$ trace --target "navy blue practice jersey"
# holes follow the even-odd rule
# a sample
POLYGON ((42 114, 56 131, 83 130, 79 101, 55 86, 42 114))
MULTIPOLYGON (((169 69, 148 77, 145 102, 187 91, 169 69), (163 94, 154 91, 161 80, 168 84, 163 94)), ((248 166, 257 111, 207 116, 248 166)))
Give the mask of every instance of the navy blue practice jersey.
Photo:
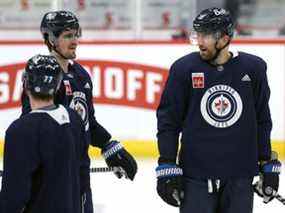
POLYGON ((73 110, 64 108, 61 104, 56 109, 50 110, 35 110, 23 116, 12 123, 6 132, 4 150, 4 168, 2 182, 2 189, 0 199, 1 213, 19 213, 24 209, 23 213, 49 213, 53 212, 60 213, 81 213, 80 194, 85 190, 84 179, 89 180, 89 165, 85 165, 87 154, 88 142, 84 140, 85 134, 84 126, 79 116, 73 110))
MULTIPOLYGON (((92 93, 93 87, 90 77, 86 70, 79 64, 75 62, 71 62, 68 67, 68 73, 64 73, 62 82, 60 88, 55 97, 55 103, 70 107, 71 108, 78 112, 84 122, 86 133, 92 137, 88 137, 90 145, 96 146, 102 148, 108 140, 112 137, 107 130, 98 123, 96 119, 94 114, 93 99, 92 93)), ((31 109, 29 101, 27 96, 23 91, 22 98, 22 115, 28 113, 31 109)))
POLYGON ((166 159, 177 159, 179 134, 182 133, 179 160, 180 165, 183 169, 185 176, 207 178, 251 177, 258 173, 258 160, 266 160, 270 158, 271 149, 270 140, 270 135, 272 124, 268 102, 270 94, 266 73, 266 63, 259 57, 241 52, 233 54, 232 58, 225 64, 219 67, 213 66, 202 60, 198 52, 195 52, 178 59, 171 67, 168 79, 165 86, 157 112, 158 126, 158 143, 160 156, 166 159))

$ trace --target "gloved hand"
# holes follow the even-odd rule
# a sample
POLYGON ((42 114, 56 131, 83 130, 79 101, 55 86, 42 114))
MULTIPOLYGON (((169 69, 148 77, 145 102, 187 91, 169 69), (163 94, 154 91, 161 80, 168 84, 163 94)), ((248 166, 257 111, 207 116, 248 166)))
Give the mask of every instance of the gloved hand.
POLYGON ((137 164, 135 160, 129 152, 117 141, 110 141, 102 150, 102 154, 105 159, 106 163, 109 167, 120 167, 124 170, 124 174, 119 170, 115 171, 116 177, 120 178, 125 175, 127 179, 133 180, 137 171, 137 164))
POLYGON ((180 168, 175 164, 161 164, 156 168, 157 184, 157 192, 160 197, 168 204, 176 207, 180 206, 181 202, 183 198, 182 183, 182 178, 183 172, 181 168, 180 168))
POLYGON ((263 202, 266 203, 270 202, 275 196, 277 194, 279 186, 279 175, 281 171, 281 163, 280 161, 276 159, 271 159, 273 160, 268 161, 260 166, 260 176, 259 180, 254 186, 254 190, 259 196, 263 197, 263 202))

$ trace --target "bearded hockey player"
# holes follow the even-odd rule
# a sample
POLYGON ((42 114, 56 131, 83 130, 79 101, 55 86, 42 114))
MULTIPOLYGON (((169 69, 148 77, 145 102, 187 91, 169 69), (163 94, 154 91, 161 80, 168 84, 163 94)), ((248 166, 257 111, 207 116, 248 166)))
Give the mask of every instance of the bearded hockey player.
POLYGON ((259 57, 242 52, 232 52, 228 50, 234 31, 234 24, 228 11, 221 8, 211 8, 203 11, 195 18, 193 25, 196 35, 199 52, 193 52, 175 61, 171 68, 157 111, 158 129, 157 137, 160 156, 158 160, 157 175, 157 192, 164 201, 171 205, 180 207, 180 213, 187 213, 191 212, 200 213, 251 213, 253 205, 253 192, 252 181, 254 176, 261 173, 262 185, 262 195, 268 201, 272 199, 278 190, 279 176, 281 164, 277 159, 271 160, 270 134, 272 125, 268 102, 270 94, 266 73, 266 63, 259 57), (178 152, 179 142, 181 146, 178 159, 178 152), (178 140, 181 133, 181 141, 178 140))

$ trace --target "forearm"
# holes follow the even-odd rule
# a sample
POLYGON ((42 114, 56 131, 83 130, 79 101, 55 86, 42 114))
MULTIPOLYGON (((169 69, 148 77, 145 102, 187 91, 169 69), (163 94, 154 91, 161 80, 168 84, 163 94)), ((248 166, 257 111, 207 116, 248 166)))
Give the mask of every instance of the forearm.
POLYGON ((157 136, 158 140, 158 146, 160 159, 164 161, 169 161, 176 162, 177 155, 178 149, 178 142, 179 134, 180 133, 171 131, 172 132, 158 132, 157 136))
POLYGON ((111 138, 111 134, 102 126, 97 122, 94 122, 93 125, 90 130, 91 138, 91 145, 102 149, 110 140, 111 138))
POLYGON ((269 120, 268 118, 266 122, 258 122, 258 130, 257 134, 258 134, 257 140, 258 146, 258 160, 261 161, 265 161, 270 160, 271 156, 271 141, 270 136, 271 138, 271 132, 272 124, 270 118, 269 120))

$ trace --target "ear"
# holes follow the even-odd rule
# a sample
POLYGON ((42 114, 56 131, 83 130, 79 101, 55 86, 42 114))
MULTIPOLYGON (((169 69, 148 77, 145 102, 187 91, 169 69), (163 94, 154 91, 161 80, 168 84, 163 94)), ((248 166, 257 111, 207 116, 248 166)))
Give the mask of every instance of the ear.
POLYGON ((220 37, 218 44, 218 47, 223 47, 229 43, 231 39, 230 36, 229 36, 225 34, 222 36, 221 35, 221 39, 220 37))

